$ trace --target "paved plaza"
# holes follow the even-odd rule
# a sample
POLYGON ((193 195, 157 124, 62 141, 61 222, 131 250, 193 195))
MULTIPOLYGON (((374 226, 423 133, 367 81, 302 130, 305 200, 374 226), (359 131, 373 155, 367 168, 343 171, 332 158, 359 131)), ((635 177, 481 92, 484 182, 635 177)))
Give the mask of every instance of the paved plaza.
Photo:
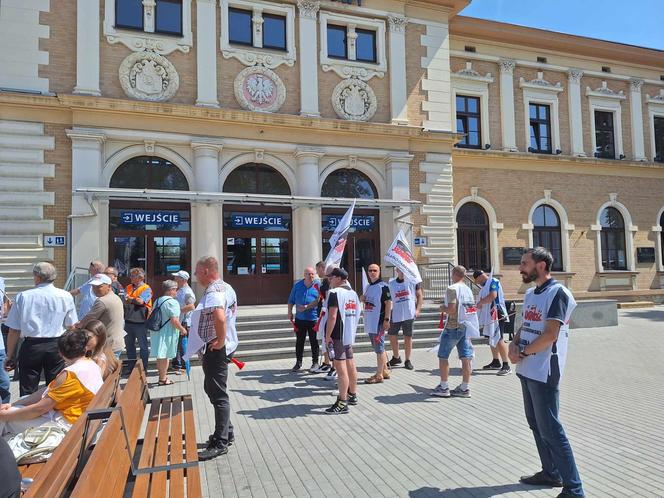
MULTIPOLYGON (((322 410, 333 402, 332 387, 318 375, 289 373, 292 360, 254 362, 240 372, 233 365, 230 386, 236 442, 227 455, 202 465, 204 492, 209 497, 343 496, 480 497, 555 496, 559 490, 535 488, 518 484, 519 476, 539 469, 535 445, 523 415, 518 379, 513 375, 500 378, 491 373, 477 372, 472 379, 472 399, 437 399, 427 394, 438 383, 435 354, 421 350, 414 353, 415 370, 395 369, 392 379, 378 386, 359 386, 360 404, 345 415, 325 415, 322 410)), ((652 309, 621 311, 619 327, 572 330, 567 371, 562 385, 561 414, 573 446, 588 497, 664 497, 664 392, 662 388, 664 348, 664 306, 652 309)), ((198 436, 201 441, 211 432, 212 412, 204 394, 202 370, 196 366, 188 383, 183 376, 172 386, 152 389, 153 396, 190 392, 194 395, 198 436)), ((357 354, 361 379, 373 373, 374 354, 357 354)), ((488 346, 478 346, 476 364, 484 364, 489 357, 488 346)), ((454 367, 450 384, 455 385, 460 371, 454 367)))

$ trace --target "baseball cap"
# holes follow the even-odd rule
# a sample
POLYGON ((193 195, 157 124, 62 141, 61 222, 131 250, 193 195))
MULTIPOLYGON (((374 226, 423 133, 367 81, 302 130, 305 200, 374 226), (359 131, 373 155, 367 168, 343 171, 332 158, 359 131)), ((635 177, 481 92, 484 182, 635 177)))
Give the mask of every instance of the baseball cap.
POLYGON ((110 277, 104 274, 99 273, 99 274, 94 275, 90 282, 91 286, 97 286, 105 284, 110 285, 112 284, 110 277))
POLYGON ((339 277, 345 280, 348 278, 348 273, 345 269, 337 267, 338 268, 334 268, 330 273, 330 276, 334 276, 339 277))
POLYGON ((190 278, 190 277, 189 273, 183 270, 181 270, 177 272, 172 274, 173 276, 182 278, 183 279, 188 281, 190 278))

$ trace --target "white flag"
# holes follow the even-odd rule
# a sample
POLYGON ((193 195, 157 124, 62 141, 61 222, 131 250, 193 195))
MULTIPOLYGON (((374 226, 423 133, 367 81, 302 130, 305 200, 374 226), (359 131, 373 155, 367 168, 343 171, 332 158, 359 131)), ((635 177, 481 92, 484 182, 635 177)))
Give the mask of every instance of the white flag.
POLYGON ((369 282, 368 277, 366 271, 364 267, 362 267, 362 291, 363 295, 366 295, 367 290, 369 286, 369 282))
POLYGON ((415 284, 423 282, 418 268, 415 262, 411 251, 402 230, 399 230, 398 234, 393 242, 390 246, 384 258, 387 263, 392 265, 404 273, 405 279, 415 284))
POLYGON ((355 198, 353 202, 339 222, 332 235, 329 241, 331 248, 325 260, 325 268, 327 268, 331 265, 340 265, 345 248, 349 230, 351 225, 352 217, 355 205, 355 198))

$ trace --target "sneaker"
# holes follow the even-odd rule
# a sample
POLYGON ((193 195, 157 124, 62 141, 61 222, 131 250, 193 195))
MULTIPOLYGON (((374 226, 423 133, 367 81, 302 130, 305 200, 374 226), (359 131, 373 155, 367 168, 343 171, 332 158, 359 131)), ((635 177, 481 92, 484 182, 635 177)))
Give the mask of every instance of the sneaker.
POLYGON ((314 362, 315 363, 312 363, 311 367, 309 370, 310 373, 320 373, 320 366, 319 364, 314 362))
POLYGON ((228 439, 227 446, 231 446, 234 443, 235 439, 234 433, 229 433, 228 439))
POLYGON ((447 398, 451 397, 450 396, 450 392, 449 388, 444 388, 439 384, 431 393, 432 396, 447 398))
POLYGON ((325 375, 324 380, 329 381, 335 381, 337 377, 337 374, 334 368, 331 368, 328 372, 326 376, 325 375))
POLYGON ((291 371, 294 372, 296 372, 300 370, 301 368, 301 363, 297 362, 294 366, 291 371))
POLYGON ((500 369, 502 364, 499 360, 493 360, 492 362, 482 367, 483 370, 498 370, 500 369))
POLYGON ((541 486, 539 485, 554 487, 562 487, 563 485, 562 481, 554 478, 550 476, 543 471, 540 471, 532 475, 520 477, 519 481, 524 484, 541 486))
POLYGON ((512 373, 512 370, 510 366, 508 365, 504 365, 506 366, 502 366, 500 370, 495 374, 499 376, 504 376, 512 373))
POLYGON ((348 392, 347 404, 353 406, 357 405, 358 403, 358 397, 356 393, 355 394, 348 392))
POLYGON ((228 453, 228 446, 219 439, 215 437, 210 437, 207 448, 198 453, 198 461, 205 461, 213 459, 217 457, 228 453))
POLYGON ((319 369, 319 373, 323 373, 327 372, 332 368, 330 364, 327 364, 323 363, 320 367, 319 369))
POLYGON ((408 370, 413 370, 414 368, 410 360, 406 360, 404 364, 404 368, 408 370))
POLYGON ((459 386, 449 392, 452 397, 456 397, 469 398, 471 397, 470 389, 462 390, 459 386))
POLYGON ((402 362, 401 358, 396 358, 393 356, 391 360, 388 363, 390 367, 393 367, 401 364, 402 362))
POLYGON ((349 411, 348 404, 339 400, 337 400, 331 407, 326 409, 325 412, 331 414, 337 414, 348 413, 349 411))

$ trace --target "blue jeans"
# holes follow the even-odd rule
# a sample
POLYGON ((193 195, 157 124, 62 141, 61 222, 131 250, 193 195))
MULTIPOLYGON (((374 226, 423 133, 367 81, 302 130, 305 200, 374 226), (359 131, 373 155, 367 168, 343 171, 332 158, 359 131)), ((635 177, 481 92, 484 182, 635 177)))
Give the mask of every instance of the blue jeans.
POLYGON ((128 334, 124 337, 128 362, 129 371, 133 370, 137 358, 136 345, 136 339, 138 339, 140 350, 140 355, 146 374, 148 370, 149 347, 147 331, 145 323, 137 323, 125 322, 125 330, 128 334))
POLYGON ((368 336, 376 354, 381 354, 385 352, 385 337, 384 333, 379 334, 375 334, 369 333, 368 336))
POLYGON ((563 490, 575 496, 584 496, 581 479, 576 466, 571 446, 559 418, 559 387, 557 382, 544 383, 519 376, 521 382, 526 419, 533 433, 542 465, 542 469, 550 478, 562 480, 564 486, 563 490))
POLYGON ((0 398, 1 402, 6 404, 10 402, 10 379, 8 373, 4 369, 4 365, 6 358, 6 353, 3 348, 0 352, 0 398))
POLYGON ((471 342, 466 337, 466 329, 463 325, 456 329, 449 328, 445 328, 441 334, 438 352, 438 359, 448 360, 453 348, 456 346, 459 358, 460 359, 468 359, 473 357, 473 348, 471 342))

